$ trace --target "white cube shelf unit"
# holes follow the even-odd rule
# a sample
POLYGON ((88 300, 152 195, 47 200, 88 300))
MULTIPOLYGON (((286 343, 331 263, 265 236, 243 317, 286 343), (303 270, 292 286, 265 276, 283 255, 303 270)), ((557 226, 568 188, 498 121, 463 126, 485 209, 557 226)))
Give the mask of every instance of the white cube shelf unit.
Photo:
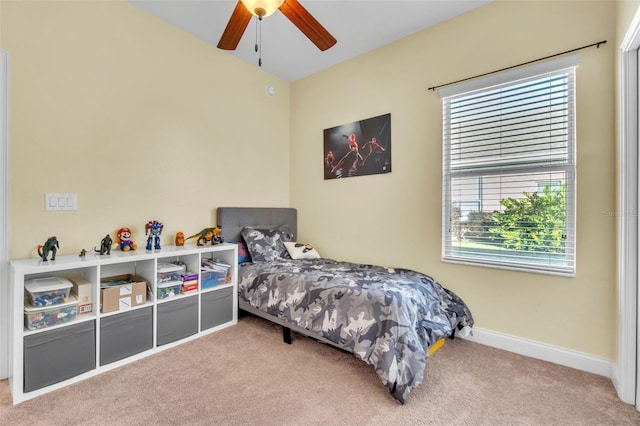
POLYGON ((237 323, 237 245, 225 243, 206 246, 170 246, 151 251, 140 250, 125 252, 115 249, 108 256, 90 252, 83 257, 75 255, 58 256, 55 261, 36 258, 11 260, 10 292, 13 309, 11 317, 10 359, 11 363, 9 380, 14 404, 33 398, 188 341, 233 325, 237 323), (80 276, 90 283, 91 303, 90 312, 80 313, 72 321, 33 330, 25 325, 25 308, 30 306, 25 289, 25 282, 35 279, 80 276), (144 279, 148 286, 145 304, 106 313, 101 313, 100 284, 102 278, 131 274, 144 279), (198 289, 163 299, 157 298, 158 280, 157 276, 158 264, 180 262, 186 265, 186 270, 198 274, 198 289), (203 274, 200 269, 202 259, 218 259, 230 265, 228 281, 208 288, 202 288, 203 274))

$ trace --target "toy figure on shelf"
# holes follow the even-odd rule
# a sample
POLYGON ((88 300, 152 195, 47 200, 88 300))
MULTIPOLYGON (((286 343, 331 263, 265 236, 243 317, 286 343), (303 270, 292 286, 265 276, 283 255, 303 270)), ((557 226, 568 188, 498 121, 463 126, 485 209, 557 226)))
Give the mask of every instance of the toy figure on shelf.
POLYGON ((177 232, 176 234, 175 241, 175 245, 178 246, 184 246, 185 239, 184 237, 184 233, 182 232, 177 232))
POLYGON ((101 241, 100 249, 99 250, 94 247, 94 251, 100 253, 98 254, 103 255, 105 254, 110 255, 111 247, 113 243, 113 242, 109 234, 107 234, 101 241))
POLYGON ((39 255, 43 261, 47 261, 47 258, 50 251, 52 253, 51 260, 55 260, 57 250, 59 247, 59 243, 57 237, 53 236, 48 238, 44 245, 39 245, 37 250, 39 255))
POLYGON ((131 239, 131 229, 124 227, 117 230, 117 239, 118 237, 117 243, 119 246, 120 250, 126 252, 132 250, 137 250, 137 245, 131 239))
POLYGON ((211 245, 222 244, 224 240, 221 234, 221 228, 218 224, 218 226, 211 228, 205 228, 198 233, 191 236, 185 239, 187 240, 198 237, 197 240, 197 245, 200 246, 206 245, 207 242, 211 242, 211 245))
POLYGON ((158 221, 154 220, 155 221, 149 221, 145 226, 145 235, 148 235, 146 250, 152 250, 154 247, 157 251, 161 249, 160 240, 160 235, 162 231, 164 225, 158 221))

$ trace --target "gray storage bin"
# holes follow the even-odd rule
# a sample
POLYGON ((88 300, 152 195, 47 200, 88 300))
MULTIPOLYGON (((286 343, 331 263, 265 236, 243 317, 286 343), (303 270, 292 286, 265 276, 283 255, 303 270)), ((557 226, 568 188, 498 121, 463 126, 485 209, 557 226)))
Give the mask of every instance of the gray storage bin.
POLYGON ((204 330, 229 322, 233 320, 233 286, 221 289, 204 293, 201 296, 201 329, 204 330))
POLYGON ((24 337, 23 343, 24 355, 24 392, 29 392, 63 381, 96 368, 95 327, 95 321, 85 321, 80 323, 42 332, 24 337))
POLYGON ((105 365, 153 348, 153 311, 151 306, 147 307, 133 310, 109 316, 101 319, 100 328, 100 365, 105 365))
POLYGON ((158 304, 157 307, 157 346, 165 344, 196 334, 198 331, 198 299, 194 296, 190 296, 158 304))

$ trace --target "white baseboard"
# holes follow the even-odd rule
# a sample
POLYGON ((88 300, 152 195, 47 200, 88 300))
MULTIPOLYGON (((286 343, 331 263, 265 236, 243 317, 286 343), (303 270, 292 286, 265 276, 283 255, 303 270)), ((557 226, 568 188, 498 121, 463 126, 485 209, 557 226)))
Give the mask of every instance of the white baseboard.
POLYGON ((604 376, 612 380, 616 385, 617 379, 615 372, 615 365, 611 360, 575 351, 509 335, 497 332, 474 327, 472 330, 473 336, 461 337, 466 340, 516 353, 522 355, 581 370, 604 376))

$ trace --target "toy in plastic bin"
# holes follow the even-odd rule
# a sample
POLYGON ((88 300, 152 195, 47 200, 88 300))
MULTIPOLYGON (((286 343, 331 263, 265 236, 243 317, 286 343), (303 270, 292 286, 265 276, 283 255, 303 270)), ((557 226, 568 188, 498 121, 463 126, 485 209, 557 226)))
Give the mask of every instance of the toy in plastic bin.
POLYGON ((163 283, 173 281, 181 281, 181 277, 186 269, 185 265, 173 263, 159 263, 157 269, 157 283, 163 283))
POLYGON ((185 272, 186 265, 179 263, 159 263, 157 269, 157 299, 163 299, 176 296, 181 293, 182 281, 181 275, 185 272))
POLYGON ((32 306, 38 308, 61 304, 67 302, 73 285, 72 282, 65 278, 53 276, 49 277, 38 278, 26 281, 24 286, 29 295, 29 300, 32 306))
POLYGON ((56 236, 50 236, 43 245, 39 245, 37 250, 39 255, 43 261, 48 261, 48 256, 51 252, 51 260, 55 260, 57 249, 59 249, 59 243, 56 236))
POLYGON ((158 284, 157 289, 157 299, 165 299, 177 296, 181 293, 182 281, 175 282, 177 281, 169 281, 169 282, 158 284))
POLYGON ((130 228, 124 227, 117 230, 117 239, 118 237, 117 243, 119 246, 120 250, 125 252, 137 249, 137 245, 131 240, 131 236, 132 232, 131 232, 130 228))
POLYGON ((70 301, 61 304, 39 308, 29 306, 25 306, 24 309, 25 324, 29 330, 34 330, 44 328, 69 322, 76 319, 78 312, 78 303, 74 296, 70 296, 70 301))
POLYGON ((160 236, 164 225, 156 220, 148 222, 145 226, 145 235, 148 235, 147 241, 146 250, 152 250, 152 248, 159 250, 161 249, 160 240, 160 236))

